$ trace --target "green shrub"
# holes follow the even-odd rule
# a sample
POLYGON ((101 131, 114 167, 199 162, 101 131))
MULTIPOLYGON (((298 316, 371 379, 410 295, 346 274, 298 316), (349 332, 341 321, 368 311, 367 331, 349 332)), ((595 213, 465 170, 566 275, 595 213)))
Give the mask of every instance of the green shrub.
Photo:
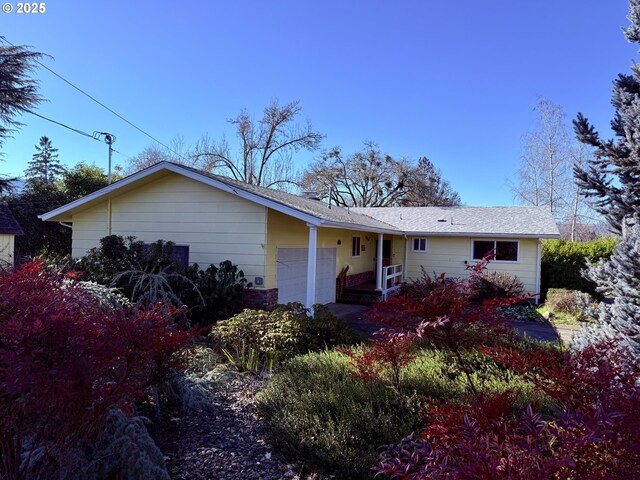
POLYGON ((128 417, 121 410, 113 409, 106 414, 106 426, 101 438, 97 443, 91 459, 88 478, 103 479, 122 478, 137 479, 169 480, 170 477, 167 470, 164 456, 148 433, 144 423, 145 419, 141 417, 128 417))
POLYGON ((314 305, 314 315, 310 316, 308 310, 298 302, 285 305, 281 305, 271 312, 247 309, 227 320, 220 321, 213 327, 210 335, 221 348, 230 353, 247 358, 257 353, 261 361, 269 359, 282 360, 298 354, 342 344, 352 344, 362 339, 342 321, 336 317, 323 305, 314 305))
POLYGON ((75 267, 78 270, 84 272, 84 280, 94 281, 103 285, 109 285, 114 275, 124 271, 131 270, 134 266, 138 265, 142 257, 143 243, 140 241, 135 241, 133 237, 124 237, 116 235, 110 235, 100 239, 100 246, 92 248, 78 262, 75 267))
POLYGON ((543 295, 551 288, 562 288, 582 291, 595 296, 595 284, 583 278, 581 272, 586 266, 586 260, 595 263, 610 257, 615 247, 616 238, 612 237, 601 237, 592 241, 586 242, 573 242, 563 239, 544 240, 542 244, 541 261, 541 290, 543 295))
POLYGON ((511 320, 529 322, 544 322, 545 320, 543 316, 538 311, 534 305, 529 304, 527 305, 512 305, 505 307, 501 307, 500 310, 501 315, 511 320))
POLYGON ((515 275, 505 272, 484 272, 479 280, 478 295, 480 299, 509 298, 520 297, 524 292, 524 286, 521 280, 515 275))
POLYGON ((120 289, 127 298, 142 304, 154 304, 160 301, 169 305, 188 306, 193 323, 208 324, 220 319, 228 318, 242 309, 245 289, 252 286, 245 277, 243 271, 229 261, 223 261, 217 266, 211 265, 204 271, 196 264, 186 267, 179 265, 173 257, 174 242, 159 240, 150 244, 144 244, 133 237, 110 235, 101 239, 99 247, 93 248, 73 266, 83 273, 83 279, 120 289))
POLYGON ((255 351, 265 358, 276 358, 281 359, 288 358, 299 352, 301 340, 303 336, 304 326, 298 317, 291 312, 281 311, 268 312, 266 311, 245 309, 240 313, 227 320, 219 321, 212 329, 210 336, 225 350, 235 352, 248 352, 255 351))
MULTIPOLYGON (((398 441, 414 431, 420 423, 422 411, 420 396, 445 401, 464 401, 468 394, 467 383, 453 356, 440 350, 424 349, 416 352, 416 358, 402 370, 403 399, 399 400, 396 393, 381 383, 364 382, 352 376, 348 358, 332 350, 295 357, 286 362, 257 397, 258 408, 265 421, 272 441, 289 457, 305 464, 326 470, 338 478, 368 478, 367 471, 377 458, 377 446, 398 441)), ((466 359, 474 368, 473 379, 480 391, 488 393, 513 389, 519 393, 519 405, 535 404, 548 411, 545 398, 515 374, 479 353, 465 352, 466 359)))
POLYGON ((333 347, 339 345, 349 345, 359 343, 365 339, 352 329, 342 320, 336 317, 325 305, 317 304, 313 306, 313 315, 309 316, 309 310, 299 303, 294 302, 284 305, 280 305, 274 310, 277 312, 290 312, 297 316, 303 326, 303 335, 300 352, 315 351, 333 347))
POLYGON ((579 320, 584 320, 584 312, 594 300, 589 294, 575 290, 561 289, 548 289, 545 305, 550 311, 570 314, 574 316, 579 320))
POLYGON ((193 318, 200 324, 209 324, 221 319, 227 319, 241 311, 244 306, 244 298, 245 290, 252 287, 245 277, 244 272, 227 260, 222 262, 217 266, 212 264, 205 270, 200 269, 196 263, 182 272, 188 281, 178 281, 177 290, 187 305, 196 306, 192 311, 193 318), (190 287, 195 284, 196 290, 190 287))
POLYGON ((411 407, 400 408, 395 394, 382 385, 366 384, 352 377, 347 358, 336 352, 327 351, 296 357, 288 361, 257 397, 258 408, 267 423, 272 443, 301 463, 328 470, 339 478, 368 478, 366 473, 377 457, 377 446, 401 439, 420 426, 420 411, 418 399, 414 398, 411 407))

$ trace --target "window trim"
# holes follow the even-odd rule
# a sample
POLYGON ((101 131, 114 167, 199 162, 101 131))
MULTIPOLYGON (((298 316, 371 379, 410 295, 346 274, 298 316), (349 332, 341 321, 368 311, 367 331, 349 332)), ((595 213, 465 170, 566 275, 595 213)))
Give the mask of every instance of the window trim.
POLYGON ((351 257, 354 258, 360 258, 362 253, 362 239, 360 235, 352 235, 352 239, 351 252, 352 253, 351 257), (354 252, 355 242, 357 238, 357 255, 354 255, 354 252))
POLYGON ((474 242, 478 241, 489 242, 494 242, 494 250, 498 249, 497 248, 497 242, 515 242, 517 247, 516 255, 517 255, 516 260, 499 260, 495 259, 490 261, 490 263, 518 264, 520 263, 520 240, 516 239, 500 238, 472 238, 470 244, 470 261, 475 262, 479 262, 483 259, 478 259, 474 258, 474 242))
POLYGON ((428 241, 427 237, 412 237, 412 244, 411 242, 412 248, 412 252, 419 253, 427 253, 428 249, 428 241), (415 248, 415 241, 417 240, 424 240, 424 250, 418 249, 415 248))

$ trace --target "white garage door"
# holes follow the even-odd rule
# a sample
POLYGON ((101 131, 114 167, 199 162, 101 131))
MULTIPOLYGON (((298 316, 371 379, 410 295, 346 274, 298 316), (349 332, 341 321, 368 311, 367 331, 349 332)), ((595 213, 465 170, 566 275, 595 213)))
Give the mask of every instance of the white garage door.
MULTIPOLYGON (((276 280, 278 291, 278 303, 298 302, 304 304, 306 299, 308 248, 277 248, 277 261, 276 280)), ((322 304, 335 302, 336 286, 336 248, 331 248, 317 248, 315 303, 322 304)))

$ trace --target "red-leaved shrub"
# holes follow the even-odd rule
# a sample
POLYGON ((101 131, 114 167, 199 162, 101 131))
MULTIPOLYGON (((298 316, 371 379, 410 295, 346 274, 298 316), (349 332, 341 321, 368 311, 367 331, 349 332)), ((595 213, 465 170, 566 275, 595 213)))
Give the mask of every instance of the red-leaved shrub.
POLYGON ((379 364, 395 365, 397 382, 414 343, 420 340, 451 352, 468 380, 469 396, 463 403, 438 403, 425 398, 425 426, 420 434, 407 437, 398 444, 384 446, 379 463, 373 470, 377 477, 387 478, 449 480, 489 479, 522 480, 534 478, 573 480, 636 479, 640 469, 640 366, 631 354, 611 340, 576 351, 567 351, 516 341, 498 308, 524 299, 496 299, 477 304, 478 279, 486 264, 486 260, 472 267, 470 278, 446 280, 444 275, 435 280, 424 297, 400 296, 376 305, 372 313, 373 319, 404 330, 402 349, 396 349, 397 337, 389 336, 377 340, 359 356, 351 354, 357 371, 352 375, 367 380, 383 375, 379 364), (530 407, 518 407, 518 391, 506 391, 488 394, 479 392, 473 382, 473 366, 467 362, 463 353, 470 350, 482 353, 522 377, 548 398, 550 413, 543 415, 530 407))
POLYGON ((390 331, 385 329, 381 329, 374 333, 374 337, 370 343, 363 345, 359 354, 348 348, 338 348, 337 350, 351 358, 350 364, 356 368, 353 377, 367 382, 380 381, 386 381, 389 386, 399 393, 401 386, 401 369, 415 358, 411 353, 415 340, 415 335, 407 333, 390 331))
POLYGON ((522 480, 534 478, 579 480, 612 479, 636 479, 640 466, 640 420, 637 414, 640 405, 639 370, 631 355, 612 343, 608 342, 571 353, 540 349, 517 353, 493 349, 492 356, 519 371, 552 397, 558 408, 556 415, 544 417, 530 407, 514 414, 514 392, 506 392, 486 397, 476 396, 470 405, 428 403, 425 416, 426 425, 420 436, 411 435, 397 445, 386 446, 379 463, 374 469, 377 477, 413 479, 495 479, 522 480))
POLYGON ((471 367, 462 355, 464 350, 485 345, 490 345, 498 339, 510 334, 511 329, 502 315, 499 308, 523 301, 523 297, 488 299, 479 304, 474 300, 478 298, 479 281, 491 258, 491 252, 483 260, 467 267, 470 272, 469 278, 447 279, 444 274, 435 279, 424 297, 413 295, 401 295, 374 305, 369 315, 372 320, 398 328, 406 332, 411 332, 410 338, 428 343, 447 350, 455 356, 460 368, 466 377, 469 388, 472 393, 477 393, 471 374, 471 367))
POLYGON ((68 450, 91 443, 99 436, 108 410, 114 406, 130 413, 136 399, 142 396, 146 387, 165 378, 177 366, 175 353, 188 343, 192 335, 177 326, 170 312, 161 306, 140 310, 115 308, 102 302, 73 279, 43 270, 41 262, 33 262, 9 275, 0 276, 0 456, 0 478, 20 478, 20 457, 26 445, 30 445, 31 453, 37 449, 41 471, 58 468, 68 450))

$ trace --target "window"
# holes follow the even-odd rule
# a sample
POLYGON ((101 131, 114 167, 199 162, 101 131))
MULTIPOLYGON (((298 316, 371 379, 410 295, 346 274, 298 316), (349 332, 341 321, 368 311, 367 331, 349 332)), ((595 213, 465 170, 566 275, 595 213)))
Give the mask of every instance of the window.
MULTIPOLYGON (((189 245, 177 245, 173 244, 171 247, 171 253, 169 258, 181 267, 185 268, 189 266, 189 245)), ((160 256, 167 251, 167 244, 164 245, 163 252, 159 251, 159 246, 158 241, 154 243, 144 243, 142 246, 142 251, 143 255, 151 254, 155 256, 160 256)))
POLYGON ((472 260, 480 260, 490 252, 494 250, 494 261, 514 262, 518 262, 518 248, 519 246, 517 241, 484 240, 474 240, 472 247, 472 260))
POLYGON ((352 239, 352 257, 360 257, 361 253, 361 237, 359 236, 353 236, 352 239))
POLYGON ((412 250, 415 252, 426 252, 427 250, 427 239, 425 238, 413 238, 413 246, 412 250))

